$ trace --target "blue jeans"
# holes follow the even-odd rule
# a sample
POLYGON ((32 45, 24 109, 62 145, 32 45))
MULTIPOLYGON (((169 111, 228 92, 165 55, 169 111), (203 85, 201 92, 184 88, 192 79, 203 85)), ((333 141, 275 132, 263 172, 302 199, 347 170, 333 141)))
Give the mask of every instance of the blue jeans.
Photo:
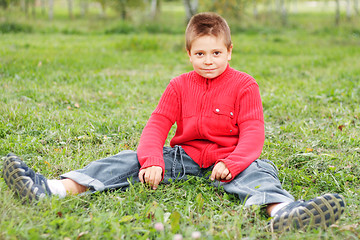
MULTIPOLYGON (((277 169, 271 161, 258 159, 231 181, 227 183, 217 181, 213 182, 213 186, 222 186, 227 193, 236 195, 246 206, 253 205, 262 205, 281 202, 291 202, 295 200, 287 191, 282 188, 278 176, 277 169)), ((125 189, 130 185, 129 181, 135 182, 139 182, 138 176, 140 165, 138 161, 136 152, 128 150, 124 150, 116 155, 92 162, 82 169, 73 171, 62 175, 61 177, 71 179, 78 183, 87 187, 93 192, 111 189, 125 189)), ((170 179, 173 181, 187 178, 187 176, 195 176, 208 178, 213 167, 206 168, 202 168, 190 158, 180 146, 175 146, 174 148, 168 147, 164 147, 163 152, 163 156, 165 164, 165 170, 163 182, 168 184, 170 179)))

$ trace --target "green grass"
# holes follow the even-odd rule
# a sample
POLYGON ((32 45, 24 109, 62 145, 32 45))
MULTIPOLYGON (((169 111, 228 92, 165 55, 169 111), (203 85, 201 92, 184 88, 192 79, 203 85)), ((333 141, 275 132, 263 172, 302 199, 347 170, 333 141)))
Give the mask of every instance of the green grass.
MULTIPOLYGON (((264 230, 269 219, 260 208, 244 209, 236 198, 208 185, 206 180, 194 178, 168 185, 162 185, 155 192, 137 184, 124 191, 105 192, 92 195, 68 197, 62 200, 55 198, 30 205, 22 205, 0 177, 0 239, 172 239, 177 232, 189 240, 193 231, 200 231, 204 239, 356 239, 360 237, 359 221, 360 187, 360 69, 358 65, 360 53, 360 28, 350 24, 337 29, 328 21, 326 25, 310 24, 305 13, 296 17, 301 24, 293 24, 287 28, 256 26, 246 28, 240 26, 233 36, 234 50, 230 66, 255 76, 259 84, 263 101, 266 125, 266 139, 262 157, 273 160, 280 170, 280 178, 285 188, 297 198, 308 199, 327 192, 339 192, 345 196, 348 207, 340 222, 326 231, 318 229, 305 232, 292 232, 274 235, 264 230), (153 228, 156 222, 162 222, 165 226, 164 232, 158 232, 153 228)), ((94 160, 128 149, 135 150, 143 127, 170 79, 192 69, 183 46, 183 36, 179 34, 153 34, 142 32, 125 35, 107 34, 103 31, 87 31, 84 27, 70 34, 61 34, 65 31, 49 31, 45 33, 34 29, 33 33, 10 33, 0 35, 0 157, 12 151, 22 157, 26 163, 36 170, 51 178, 57 177, 62 173, 82 167, 94 160)))

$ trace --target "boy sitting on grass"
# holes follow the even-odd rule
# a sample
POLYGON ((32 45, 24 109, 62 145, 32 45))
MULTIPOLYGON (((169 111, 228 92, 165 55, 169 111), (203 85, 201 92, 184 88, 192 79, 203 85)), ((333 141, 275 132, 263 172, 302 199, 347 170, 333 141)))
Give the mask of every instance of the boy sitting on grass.
POLYGON ((275 231, 282 231, 294 228, 303 229, 310 227, 327 227, 336 222, 344 211, 345 205, 343 197, 337 194, 326 194, 307 201, 297 201, 285 190, 281 186, 276 167, 271 161, 258 159, 262 151, 264 140, 264 124, 262 104, 258 85, 252 77, 229 66, 233 47, 229 28, 226 20, 214 13, 201 13, 192 17, 186 29, 186 49, 194 70, 172 79, 162 95, 158 105, 150 117, 142 133, 137 151, 123 151, 116 155, 92 162, 84 168, 61 175, 61 180, 47 180, 43 175, 36 173, 15 155, 10 153, 5 159, 3 171, 6 184, 26 201, 36 200, 53 195, 64 197, 68 194, 78 194, 87 191, 95 192, 111 189, 124 189, 129 186, 128 179, 148 184, 154 191, 160 183, 183 179, 189 175, 205 177, 211 172, 210 180, 214 181, 228 193, 238 196, 245 206, 256 205, 265 206, 267 213, 272 217, 270 228, 275 231), (176 123, 177 130, 170 143, 171 147, 163 147, 171 127, 176 123))

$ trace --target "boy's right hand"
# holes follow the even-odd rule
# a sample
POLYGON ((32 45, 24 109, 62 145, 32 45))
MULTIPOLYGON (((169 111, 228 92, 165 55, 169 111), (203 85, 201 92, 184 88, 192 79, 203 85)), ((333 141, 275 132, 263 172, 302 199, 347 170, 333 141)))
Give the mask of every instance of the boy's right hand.
POLYGON ((162 168, 158 166, 152 166, 141 170, 138 175, 139 178, 142 183, 146 183, 150 185, 150 188, 151 186, 153 190, 156 190, 158 186, 162 179, 162 168))

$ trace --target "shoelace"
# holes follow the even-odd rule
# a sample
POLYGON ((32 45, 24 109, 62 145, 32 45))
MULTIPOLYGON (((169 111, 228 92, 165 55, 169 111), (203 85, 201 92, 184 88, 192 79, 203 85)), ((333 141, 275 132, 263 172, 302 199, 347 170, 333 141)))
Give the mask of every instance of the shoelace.
POLYGON ((47 180, 43 175, 39 174, 35 174, 35 183, 41 185, 44 189, 48 195, 51 195, 51 191, 48 185, 47 180))
POLYGON ((31 169, 29 168, 27 169, 26 170, 27 174, 33 181, 35 185, 39 185, 45 190, 48 195, 51 195, 51 191, 47 183, 47 180, 42 174, 36 173, 31 169))

